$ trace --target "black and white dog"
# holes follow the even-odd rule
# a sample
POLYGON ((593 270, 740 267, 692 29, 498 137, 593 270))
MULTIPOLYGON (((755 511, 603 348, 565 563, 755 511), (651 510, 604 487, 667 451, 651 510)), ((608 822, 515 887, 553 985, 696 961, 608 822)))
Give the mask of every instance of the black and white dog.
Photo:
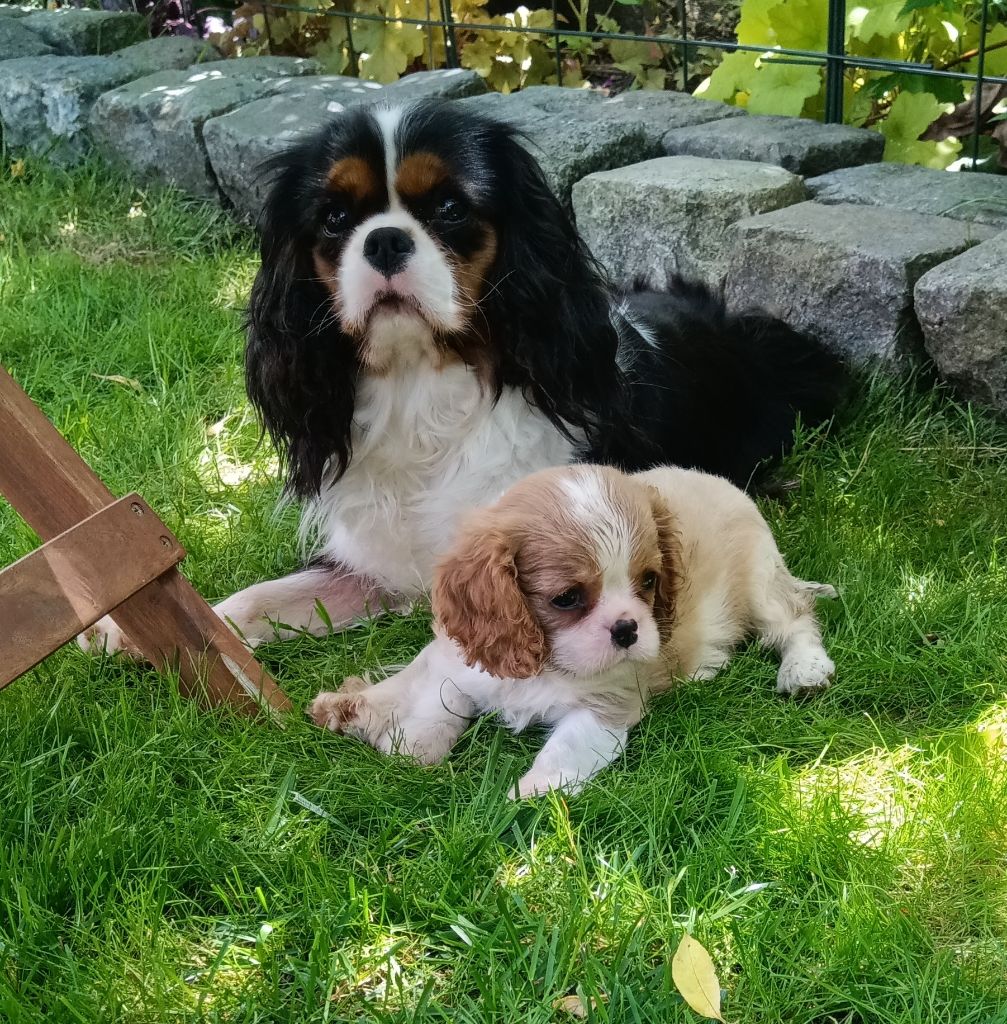
MULTIPOLYGON (((288 490, 305 503, 305 529, 316 539, 317 561, 300 573, 248 587, 217 607, 251 644, 296 630, 324 632, 317 601, 336 625, 423 594, 463 512, 494 500, 519 478, 545 467, 586 459, 633 471, 664 463, 703 469, 746 487, 764 459, 780 455, 792 438, 796 417, 811 426, 831 416, 841 380, 840 366, 820 345, 762 314, 732 315, 705 289, 674 280, 666 292, 617 293, 609 287, 537 164, 510 127, 448 102, 428 102, 403 109, 370 108, 345 114, 283 155, 261 222, 262 263, 251 298, 246 356, 248 393, 284 459, 288 490)), ((120 639, 107 621, 98 630, 114 648, 120 639)))

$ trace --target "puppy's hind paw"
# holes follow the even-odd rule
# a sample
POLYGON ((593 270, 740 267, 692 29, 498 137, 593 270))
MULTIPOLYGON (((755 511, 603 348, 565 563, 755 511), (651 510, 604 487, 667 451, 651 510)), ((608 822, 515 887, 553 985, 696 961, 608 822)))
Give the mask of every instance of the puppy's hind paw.
POLYGON ((347 696, 359 693, 369 688, 370 685, 366 679, 360 676, 347 676, 343 681, 338 690, 338 694, 347 696))
POLYGON ((76 643, 87 654, 121 654, 138 661, 143 661, 143 655, 129 640, 111 617, 106 615, 76 637, 76 643))
POLYGON ((777 678, 777 693, 791 695, 818 690, 823 690, 829 687, 835 674, 835 664, 822 649, 788 657, 783 660, 780 666, 777 678))
POLYGON ((345 732, 355 723, 360 711, 361 700, 353 693, 340 692, 321 692, 314 699, 306 712, 314 723, 320 727, 339 733, 345 732))

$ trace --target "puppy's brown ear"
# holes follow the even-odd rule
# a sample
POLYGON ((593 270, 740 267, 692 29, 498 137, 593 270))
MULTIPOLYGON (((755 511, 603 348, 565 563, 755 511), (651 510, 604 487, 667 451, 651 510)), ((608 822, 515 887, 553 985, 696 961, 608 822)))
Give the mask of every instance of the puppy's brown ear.
POLYGON ((683 566, 681 545, 677 522, 667 503, 657 489, 648 487, 652 514, 657 527, 662 566, 655 593, 655 616, 662 639, 667 638, 673 622, 683 566))
POLYGON ((435 572, 432 600, 434 615, 441 627, 462 649, 467 665, 479 665, 493 676, 523 679, 537 675, 545 663, 547 652, 545 636, 530 610, 518 583, 513 535, 491 512, 479 514, 465 526, 459 539, 435 572))

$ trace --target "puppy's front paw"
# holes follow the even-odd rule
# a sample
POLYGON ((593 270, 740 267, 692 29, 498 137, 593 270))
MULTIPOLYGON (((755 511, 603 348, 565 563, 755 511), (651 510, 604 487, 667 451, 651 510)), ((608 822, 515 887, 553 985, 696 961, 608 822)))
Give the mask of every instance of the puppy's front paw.
POLYGON ((144 660, 141 652, 132 644, 110 616, 105 616, 76 637, 76 643, 87 654, 122 654, 135 660, 144 660))
POLYGON ((835 673, 835 665, 824 650, 805 653, 785 658, 780 666, 777 679, 777 692, 781 694, 793 695, 801 692, 826 689, 831 683, 835 673))
POLYGON ((543 796, 552 790, 562 791, 565 795, 574 795, 582 789, 585 783, 581 780, 560 778, 554 775, 539 773, 530 771, 518 781, 517 786, 508 792, 508 799, 517 800, 529 799, 543 796))
POLYGON ((359 718, 363 700, 354 689, 349 692, 340 691, 336 692, 320 692, 312 702, 307 713, 314 723, 323 728, 339 733, 344 733, 353 729, 359 718))

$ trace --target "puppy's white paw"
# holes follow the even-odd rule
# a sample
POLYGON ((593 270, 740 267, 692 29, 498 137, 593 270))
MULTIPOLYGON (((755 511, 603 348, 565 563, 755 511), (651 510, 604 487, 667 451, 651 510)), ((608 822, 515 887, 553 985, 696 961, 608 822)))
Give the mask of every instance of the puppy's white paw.
POLYGON ((779 669, 776 688, 778 693, 792 695, 805 691, 825 689, 830 685, 835 673, 835 665, 823 649, 804 652, 784 658, 779 669))
POLYGON ((508 791, 508 798, 512 800, 530 799, 543 796, 553 790, 558 790, 569 796, 575 795, 585 786, 585 780, 561 778, 555 775, 530 771, 518 781, 517 786, 508 791))
POLYGON ((136 660, 142 660, 142 655, 125 636, 122 631, 109 616, 105 616, 93 625, 77 636, 76 641, 79 647, 87 654, 99 654, 103 652, 110 654, 120 653, 136 660))
POLYGON ((352 732, 358 721, 363 701, 354 690, 347 692, 341 690, 336 692, 320 692, 314 699, 308 709, 307 713, 314 723, 323 728, 339 733, 352 732))

